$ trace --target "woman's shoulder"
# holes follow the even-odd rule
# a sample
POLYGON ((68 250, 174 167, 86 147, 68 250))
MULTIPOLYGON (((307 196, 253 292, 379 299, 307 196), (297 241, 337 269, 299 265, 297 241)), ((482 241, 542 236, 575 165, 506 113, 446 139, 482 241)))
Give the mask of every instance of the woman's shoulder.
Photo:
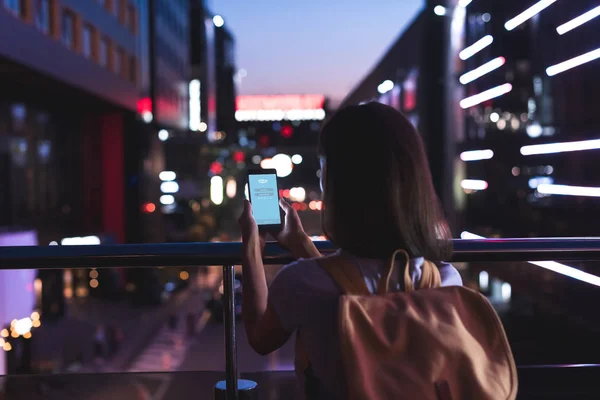
POLYGON ((327 272, 320 266, 318 260, 324 257, 316 257, 318 258, 300 259, 281 268, 273 280, 272 285, 288 287, 294 291, 300 289, 330 292, 337 291, 337 288, 327 272))
POLYGON ((448 263, 440 263, 439 270, 442 283, 442 286, 462 286, 463 284, 462 278, 460 274, 456 268, 452 264, 448 263))

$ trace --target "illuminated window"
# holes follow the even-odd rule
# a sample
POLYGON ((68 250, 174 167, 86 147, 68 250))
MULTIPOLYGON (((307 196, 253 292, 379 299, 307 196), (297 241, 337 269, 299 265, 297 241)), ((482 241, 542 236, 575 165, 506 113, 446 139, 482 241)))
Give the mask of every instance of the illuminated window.
POLYGON ((37 0, 35 10, 35 23, 37 28, 42 32, 46 34, 50 33, 50 0, 37 0))
POLYGON ((83 39, 82 48, 82 52, 85 57, 89 59, 93 58, 93 44, 94 28, 87 24, 84 25, 82 38, 83 39))
POLYGON ((61 26, 62 28, 61 39, 63 44, 68 48, 73 49, 75 40, 74 41, 75 29, 75 17, 73 13, 67 10, 63 10, 62 17, 62 22, 61 26))
POLYGON ((99 50, 98 59, 99 64, 104 67, 108 66, 108 61, 109 43, 109 39, 108 39, 104 37, 100 40, 99 46, 99 50))
POLYGON ((16 16, 20 16, 22 11, 21 4, 21 0, 4 0, 4 5, 7 10, 16 16))

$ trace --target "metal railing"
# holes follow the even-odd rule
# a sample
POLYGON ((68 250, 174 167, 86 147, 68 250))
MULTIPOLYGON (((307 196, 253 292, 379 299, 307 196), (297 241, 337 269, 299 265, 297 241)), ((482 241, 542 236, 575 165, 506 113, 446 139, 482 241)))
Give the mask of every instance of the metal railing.
MULTIPOLYGON (((241 243, 180 243, 176 244, 153 244, 85 246, 9 247, 0 248, 0 269, 56 269, 128 267, 150 267, 223 265, 225 347, 227 399, 238 399, 238 388, 237 353, 235 331, 234 266, 241 264, 241 243)), ((600 260, 600 238, 537 238, 533 239, 503 239, 455 240, 452 261, 457 262, 494 261, 600 260)), ((285 264, 293 260, 288 252, 273 243, 268 243, 265 250, 265 264, 285 264)), ((316 242, 317 248, 324 254, 331 253, 337 249, 329 242, 316 242)))

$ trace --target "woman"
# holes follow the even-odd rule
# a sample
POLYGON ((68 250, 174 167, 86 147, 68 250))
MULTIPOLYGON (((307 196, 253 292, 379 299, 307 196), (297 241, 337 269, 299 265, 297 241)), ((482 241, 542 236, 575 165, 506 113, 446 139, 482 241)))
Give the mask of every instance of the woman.
MULTIPOLYGON (((348 107, 338 112, 325 124, 320 135, 319 152, 322 170, 321 178, 324 206, 322 221, 325 234, 340 250, 336 254, 350 259, 361 272, 370 291, 374 291, 388 259, 396 249, 405 249, 411 258, 410 273, 413 281, 418 287, 424 258, 438 265, 443 286, 463 284, 460 275, 451 265, 442 262, 450 253, 450 235, 434 191, 429 167, 421 138, 409 121, 393 108, 377 103, 363 105, 348 107)), ((337 313, 340 290, 315 259, 321 255, 306 234, 295 210, 282 200, 280 204, 286 214, 282 231, 276 235, 277 241, 300 260, 283 268, 268 289, 262 261, 264 241, 252 216, 250 203, 246 202, 244 211, 239 221, 243 238, 243 314, 247 336, 252 347, 260 354, 267 354, 281 347, 295 331, 301 332, 303 349, 311 365, 309 377, 299 373, 299 395, 304 396, 308 381, 319 399, 345 398, 343 371, 337 331, 337 313)), ((402 279, 395 278, 395 288, 401 289, 402 279)))

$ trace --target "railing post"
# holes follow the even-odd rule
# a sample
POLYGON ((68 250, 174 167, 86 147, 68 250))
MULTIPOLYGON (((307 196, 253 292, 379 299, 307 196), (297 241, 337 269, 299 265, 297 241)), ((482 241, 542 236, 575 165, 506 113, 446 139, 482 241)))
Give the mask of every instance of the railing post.
POLYGON ((225 343, 227 400, 238 400, 238 382, 237 359, 237 352, 236 331, 235 324, 236 320, 235 309, 235 279, 234 266, 223 266, 223 294, 224 306, 223 310, 224 314, 225 343))

